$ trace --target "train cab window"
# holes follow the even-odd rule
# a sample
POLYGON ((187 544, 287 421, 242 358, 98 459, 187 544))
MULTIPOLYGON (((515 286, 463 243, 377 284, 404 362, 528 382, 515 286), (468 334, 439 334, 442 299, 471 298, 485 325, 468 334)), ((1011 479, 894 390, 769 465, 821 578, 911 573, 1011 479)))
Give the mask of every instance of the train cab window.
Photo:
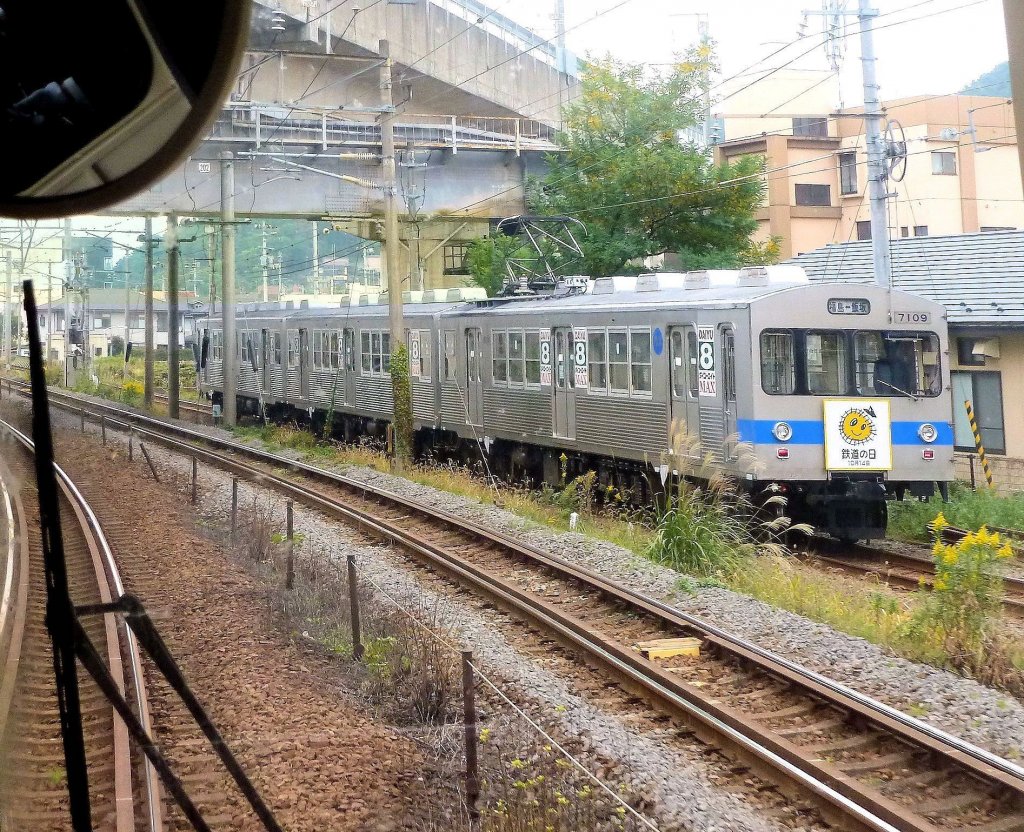
POLYGON ((443 360, 444 376, 447 381, 457 381, 456 342, 456 332, 448 330, 443 332, 443 360))
POLYGON ((845 333, 838 331, 808 331, 806 335, 806 358, 807 374, 806 378, 808 391, 812 394, 821 395, 837 395, 847 392, 847 345, 845 333))
POLYGON ((607 333, 602 330, 596 331, 592 329, 588 331, 588 368, 589 388, 590 392, 606 392, 608 387, 607 358, 607 333))
POLYGON ((506 384, 508 380, 508 344, 507 333, 498 331, 492 332, 492 368, 493 380, 495 384, 506 384))
POLYGON ((858 392, 865 395, 928 397, 940 395, 941 390, 941 376, 939 362, 939 340, 933 333, 858 332, 854 339, 855 361, 858 392))
POLYGON ((608 366, 609 386, 610 392, 629 394, 629 371, 628 334, 624 331, 608 331, 608 366))
POLYGON ((652 359, 651 332, 648 328, 643 330, 631 329, 630 334, 631 389, 632 393, 648 394, 652 393, 652 359))
POLYGON ((796 380, 794 337, 793 333, 788 331, 763 331, 760 336, 761 380, 762 389, 767 393, 775 395, 788 395, 794 392, 796 380))
POLYGON ((525 368, 524 364, 525 354, 524 333, 520 331, 508 331, 508 381, 512 384, 523 385, 525 377, 525 368))
POLYGON ((525 333, 525 379, 527 384, 532 385, 540 385, 540 334, 537 330, 525 333))

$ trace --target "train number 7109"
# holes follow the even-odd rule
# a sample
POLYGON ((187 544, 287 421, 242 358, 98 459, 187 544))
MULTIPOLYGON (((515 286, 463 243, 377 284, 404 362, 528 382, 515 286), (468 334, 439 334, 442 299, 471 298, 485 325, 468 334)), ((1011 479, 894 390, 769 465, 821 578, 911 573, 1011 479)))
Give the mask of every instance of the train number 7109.
POLYGON ((926 312, 893 311, 893 323, 900 324, 926 324, 930 323, 930 313, 926 312))

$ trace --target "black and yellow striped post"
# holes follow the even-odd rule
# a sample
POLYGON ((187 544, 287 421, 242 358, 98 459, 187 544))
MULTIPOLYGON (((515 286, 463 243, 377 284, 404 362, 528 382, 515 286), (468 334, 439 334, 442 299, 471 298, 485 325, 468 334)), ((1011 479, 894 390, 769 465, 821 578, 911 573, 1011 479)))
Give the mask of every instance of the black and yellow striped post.
POLYGON ((994 489, 993 479, 984 448, 972 405, 970 400, 965 400, 964 403, 972 432, 974 437, 979 458, 989 489, 994 489))

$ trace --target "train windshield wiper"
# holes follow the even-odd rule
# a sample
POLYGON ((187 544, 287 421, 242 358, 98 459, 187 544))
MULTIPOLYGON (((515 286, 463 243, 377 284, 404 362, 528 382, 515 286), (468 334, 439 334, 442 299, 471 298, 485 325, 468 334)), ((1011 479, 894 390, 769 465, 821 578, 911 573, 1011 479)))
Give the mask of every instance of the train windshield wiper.
POLYGON ((876 378, 876 382, 884 385, 890 388, 900 394, 911 398, 915 401, 920 401, 920 397, 919 397, 888 382, 880 378, 876 378))

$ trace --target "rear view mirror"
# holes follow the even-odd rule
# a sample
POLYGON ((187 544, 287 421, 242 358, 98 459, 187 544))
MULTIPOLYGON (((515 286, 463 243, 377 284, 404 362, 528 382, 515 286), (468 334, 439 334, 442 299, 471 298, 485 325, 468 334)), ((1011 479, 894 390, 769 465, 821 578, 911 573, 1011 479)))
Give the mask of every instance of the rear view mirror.
POLYGON ((102 0, 54 5, 33 0, 0 0, 0 216, 35 218, 94 212, 143 190, 180 161, 201 138, 221 107, 235 78, 247 39, 251 0, 102 0))

